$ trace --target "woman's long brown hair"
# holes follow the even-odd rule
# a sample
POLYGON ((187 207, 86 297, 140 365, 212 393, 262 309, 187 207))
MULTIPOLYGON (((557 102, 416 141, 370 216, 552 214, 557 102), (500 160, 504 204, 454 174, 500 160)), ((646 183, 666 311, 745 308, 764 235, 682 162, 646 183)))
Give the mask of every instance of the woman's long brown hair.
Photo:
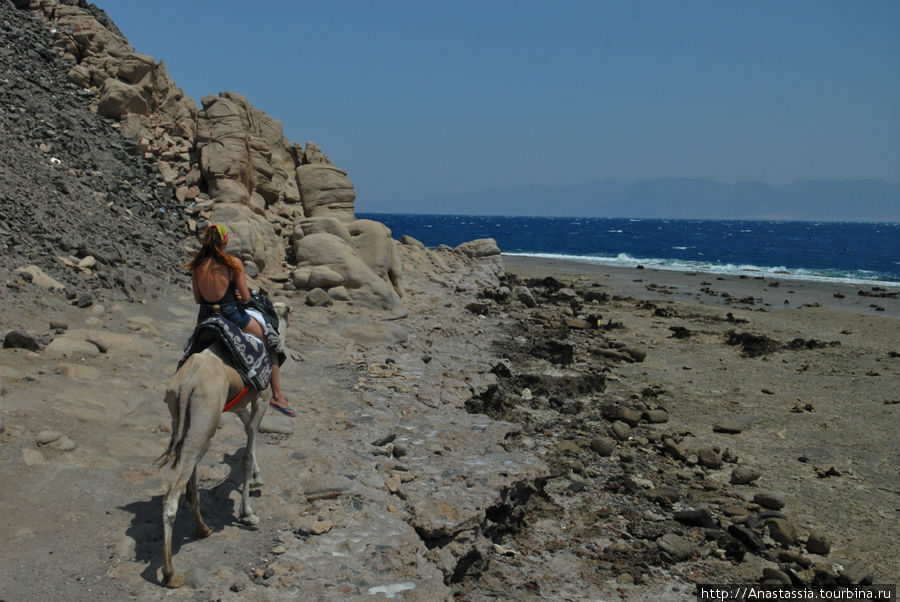
POLYGON ((191 261, 182 265, 192 272, 206 259, 210 257, 226 265, 237 273, 243 272, 243 265, 240 260, 233 256, 224 252, 224 245, 218 229, 214 224, 206 229, 201 247, 197 252, 191 261))

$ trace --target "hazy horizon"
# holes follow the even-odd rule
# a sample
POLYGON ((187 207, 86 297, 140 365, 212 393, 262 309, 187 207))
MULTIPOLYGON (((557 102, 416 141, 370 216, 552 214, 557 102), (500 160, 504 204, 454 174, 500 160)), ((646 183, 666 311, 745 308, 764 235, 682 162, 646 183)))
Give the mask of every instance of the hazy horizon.
POLYGON ((193 99, 227 90, 244 94, 252 104, 283 123, 285 136, 294 142, 316 141, 336 164, 347 171, 357 190, 357 211, 370 212, 401 202, 412 212, 420 198, 537 186, 560 187, 613 179, 626 182, 664 178, 706 179, 721 183, 762 182, 773 187, 810 179, 900 181, 900 4, 884 0, 859 4, 850 1, 725 3, 655 1, 639 3, 573 1, 555 5, 534 0, 421 4, 412 1, 319 3, 271 2, 252 8, 235 1, 182 3, 160 0, 153 3, 98 2, 138 51, 165 61, 172 79, 193 99))

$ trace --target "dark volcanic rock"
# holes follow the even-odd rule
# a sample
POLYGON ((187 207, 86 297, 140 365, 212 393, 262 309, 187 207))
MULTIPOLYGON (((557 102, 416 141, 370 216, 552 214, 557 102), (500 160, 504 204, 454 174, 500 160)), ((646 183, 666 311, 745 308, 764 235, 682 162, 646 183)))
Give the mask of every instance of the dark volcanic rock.
POLYGON ((758 536, 749 529, 742 525, 732 524, 727 532, 740 542, 744 548, 754 554, 758 554, 764 550, 766 546, 758 536))
POLYGON ((26 349, 32 351, 40 351, 40 345, 35 337, 22 330, 13 330, 6 334, 3 345, 4 348, 13 348, 26 349))
POLYGON ((743 332, 729 331, 726 335, 726 343, 730 345, 741 346, 742 350, 742 355, 746 357, 757 357, 771 353, 777 350, 781 347, 780 343, 764 335, 756 335, 751 333, 743 332))
POLYGON ((574 349, 573 345, 553 340, 548 340, 534 346, 531 350, 531 354, 535 357, 545 359, 553 363, 564 366, 572 364, 574 357, 574 349))
POLYGON ((673 333, 671 336, 678 339, 684 339, 688 338, 693 334, 690 330, 684 327, 680 326, 673 326, 668 329, 673 333))
POLYGON ((161 282, 179 281, 186 286, 187 280, 179 264, 185 261, 182 245, 185 223, 181 204, 172 201, 169 189, 157 187, 155 166, 134 153, 134 143, 125 139, 108 119, 99 116, 89 108, 95 92, 79 88, 67 80, 67 66, 52 49, 52 35, 30 11, 14 9, 6 3, 0 27, 0 70, 4 75, 0 87, 0 252, 4 259, 0 274, 26 264, 37 265, 53 278, 76 289, 90 289, 99 298, 136 300, 161 282), (62 264, 60 255, 79 261, 91 255, 98 262, 89 272, 62 264))
POLYGON ((673 518, 677 521, 686 525, 707 528, 716 528, 717 525, 715 521, 707 510, 689 510, 674 513, 673 518))

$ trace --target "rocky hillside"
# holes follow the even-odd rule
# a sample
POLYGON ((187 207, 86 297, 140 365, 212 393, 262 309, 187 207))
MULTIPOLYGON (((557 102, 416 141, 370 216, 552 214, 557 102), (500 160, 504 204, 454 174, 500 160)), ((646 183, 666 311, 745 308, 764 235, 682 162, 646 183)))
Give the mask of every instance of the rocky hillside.
MULTIPOLYGON (((184 260, 184 206, 174 201, 153 163, 137 154, 135 143, 123 137, 115 122, 92 111, 97 92, 79 87, 67 81, 67 65, 51 47, 54 36, 39 17, 3 2, 0 24, 0 167, 0 248, 5 260, 0 268, 6 281, 12 269, 36 266, 72 295, 87 299, 91 295, 132 299, 158 287, 160 281, 166 282, 183 278, 177 265, 184 260)), ((32 267, 24 278, 34 278, 32 267)))
MULTIPOLYGON (((345 171, 336 166, 314 142, 299 145, 285 138, 280 122, 252 106, 245 96, 231 92, 205 96, 198 102, 186 96, 167 73, 165 63, 138 53, 100 9, 79 0, 19 0, 4 4, 5 72, 11 74, 0 92, 3 99, 4 173, 7 193, 0 218, 0 234, 7 232, 11 242, 3 242, 18 256, 52 272, 65 286, 75 286, 89 276, 110 280, 127 295, 144 285, 138 275, 173 278, 176 264, 185 260, 184 239, 192 246, 195 234, 212 222, 227 224, 231 230, 230 251, 243 259, 248 273, 268 288, 299 295, 309 303, 349 302, 382 310, 399 310, 404 292, 400 257, 390 232, 382 223, 354 218, 355 191, 345 171), (107 274, 103 266, 134 266, 135 276, 107 274), (75 212, 53 202, 80 204, 88 210, 75 212), (83 241, 64 234, 72 230, 90 232, 83 241)), ((489 250, 483 273, 488 282, 497 282, 499 252, 494 245, 489 250)))

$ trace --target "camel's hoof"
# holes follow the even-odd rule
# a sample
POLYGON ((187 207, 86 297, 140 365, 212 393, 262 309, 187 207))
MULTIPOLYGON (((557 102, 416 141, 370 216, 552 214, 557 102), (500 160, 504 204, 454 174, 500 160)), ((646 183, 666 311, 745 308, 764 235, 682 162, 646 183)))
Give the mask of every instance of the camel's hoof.
POLYGON ((264 482, 261 478, 257 478, 253 480, 252 480, 250 484, 251 489, 252 488, 261 488, 265 486, 264 482))
POLYGON ((195 532, 196 537, 205 538, 211 535, 213 531, 209 527, 205 525, 197 525, 195 532))
POLYGON ((170 577, 164 577, 163 583, 165 587, 173 589, 181 587, 185 582, 184 576, 180 575, 173 575, 170 577))
POLYGON ((255 526, 259 524, 260 520, 258 516, 251 514, 246 516, 242 516, 240 520, 243 524, 251 526, 255 526))

